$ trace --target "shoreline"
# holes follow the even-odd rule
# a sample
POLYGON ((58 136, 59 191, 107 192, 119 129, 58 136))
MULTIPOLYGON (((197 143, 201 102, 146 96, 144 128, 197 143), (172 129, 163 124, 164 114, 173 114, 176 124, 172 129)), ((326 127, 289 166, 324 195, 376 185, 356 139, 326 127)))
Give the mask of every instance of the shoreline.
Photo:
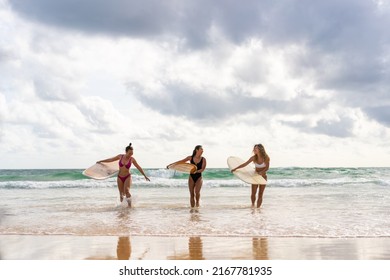
POLYGON ((390 237, 271 237, 240 237, 196 236, 87 236, 62 235, 0 235, 0 259, 5 260, 147 260, 390 260, 390 237))

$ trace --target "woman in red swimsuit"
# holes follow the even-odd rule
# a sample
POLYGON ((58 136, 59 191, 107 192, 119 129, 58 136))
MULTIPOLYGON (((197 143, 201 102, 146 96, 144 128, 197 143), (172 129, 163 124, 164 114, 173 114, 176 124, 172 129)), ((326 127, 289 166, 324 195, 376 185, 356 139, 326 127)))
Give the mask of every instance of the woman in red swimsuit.
POLYGON ((96 163, 109 162, 119 160, 118 165, 119 163, 119 171, 117 179, 117 183, 120 196, 120 201, 122 202, 125 196, 128 203, 129 207, 131 207, 131 195, 130 193, 131 181, 132 183, 130 169, 132 163, 137 168, 147 181, 151 181, 145 174, 142 168, 137 162, 133 156, 133 148, 131 143, 125 148, 126 154, 120 154, 114 157, 99 161, 96 163))
POLYGON ((189 188, 190 194, 190 204, 192 208, 199 207, 200 196, 200 192, 203 182, 202 173, 205 169, 207 164, 206 159, 202 157, 203 149, 201 145, 197 145, 193 151, 192 157, 191 155, 182 160, 176 162, 171 164, 184 163, 190 161, 190 163, 195 164, 197 167, 196 173, 190 174, 188 181, 189 188))

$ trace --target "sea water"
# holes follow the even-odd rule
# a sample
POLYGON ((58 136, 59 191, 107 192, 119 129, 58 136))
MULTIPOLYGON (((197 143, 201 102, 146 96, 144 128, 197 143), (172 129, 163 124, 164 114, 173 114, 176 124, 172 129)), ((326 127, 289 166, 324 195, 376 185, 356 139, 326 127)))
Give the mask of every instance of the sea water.
POLYGON ((132 208, 128 208, 126 203, 120 203, 115 177, 100 181, 87 178, 81 174, 82 170, 0 170, 0 235, 7 235, 104 235, 123 236, 136 235, 159 236, 230 236, 251 237, 255 236, 276 237, 390 237, 390 168, 271 168, 268 173, 268 184, 264 193, 263 204, 260 209, 252 208, 250 198, 251 186, 234 177, 227 168, 213 169, 209 168, 203 174, 203 186, 201 192, 201 207, 192 210, 189 205, 188 175, 165 169, 144 169, 151 181, 147 182, 136 170, 132 169, 132 208))

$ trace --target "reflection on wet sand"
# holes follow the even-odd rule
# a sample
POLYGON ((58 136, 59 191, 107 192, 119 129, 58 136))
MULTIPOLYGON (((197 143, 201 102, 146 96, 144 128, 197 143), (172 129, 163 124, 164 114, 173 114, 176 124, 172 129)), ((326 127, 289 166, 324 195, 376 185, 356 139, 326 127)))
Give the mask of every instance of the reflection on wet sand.
MULTIPOLYGON (((67 236, 53 235, 49 236, 7 235, 1 235, 0 240, 1 258, 8 260, 65 260, 69 259, 76 260, 82 259, 103 260, 134 260, 228 260, 341 260, 390 260, 390 238, 347 238, 343 239, 333 238, 277 238, 255 237, 211 237, 198 235, 189 237, 133 236, 116 237, 112 236, 67 236)), ((2 219, 2 226, 6 222, 2 219)))
POLYGON ((172 256, 168 256, 167 259, 172 260, 203 260, 205 259, 203 255, 203 245, 201 237, 197 236, 192 236, 194 237, 189 237, 188 244, 188 252, 179 254, 176 254, 176 253, 172 256))
POLYGON ((253 238, 252 239, 252 253, 253 259, 258 260, 267 260, 269 259, 268 252, 268 242, 267 238, 261 237, 255 237, 253 238))
POLYGON ((131 256, 131 249, 130 238, 128 237, 119 237, 117 247, 117 259, 120 260, 129 260, 131 256))
POLYGON ((204 259, 203 254, 203 246, 202 241, 200 237, 190 237, 189 240, 188 244, 189 248, 189 259, 192 260, 202 260, 204 259))
MULTIPOLYGON (((200 236, 191 236, 188 240, 188 252, 184 253, 178 254, 177 255, 175 251, 173 256, 168 256, 167 259, 174 260, 203 260, 205 259, 203 255, 203 245, 202 240, 200 236)), ((199 209, 191 209, 190 212, 190 219, 189 217, 190 222, 195 224, 201 221, 201 218, 200 214, 199 209)))
POLYGON ((129 260, 131 256, 131 248, 130 237, 126 236, 127 237, 119 237, 118 239, 116 252, 117 254, 116 258, 115 256, 106 255, 108 256, 92 256, 85 259, 90 260, 129 260))

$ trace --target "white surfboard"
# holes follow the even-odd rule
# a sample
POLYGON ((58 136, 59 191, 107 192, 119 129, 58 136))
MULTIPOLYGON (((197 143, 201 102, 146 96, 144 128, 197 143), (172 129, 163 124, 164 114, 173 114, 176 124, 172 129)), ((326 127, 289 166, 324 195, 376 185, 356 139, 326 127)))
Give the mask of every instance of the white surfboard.
POLYGON ((103 180, 116 175, 119 171, 119 168, 118 161, 115 161, 111 162, 97 163, 86 169, 82 172, 82 174, 90 178, 98 180, 103 180))
POLYGON ((181 172, 190 174, 195 172, 197 169, 196 165, 188 163, 178 163, 176 164, 172 164, 168 166, 168 169, 175 170, 181 172))
MULTIPOLYGON (((259 174, 255 172, 255 167, 253 163, 250 163, 250 164, 233 172, 233 174, 241 180, 249 184, 262 185, 266 185, 267 181, 259 174)), ((245 161, 240 158, 232 156, 227 159, 227 163, 229 167, 230 171, 231 170, 245 162, 245 161)))

